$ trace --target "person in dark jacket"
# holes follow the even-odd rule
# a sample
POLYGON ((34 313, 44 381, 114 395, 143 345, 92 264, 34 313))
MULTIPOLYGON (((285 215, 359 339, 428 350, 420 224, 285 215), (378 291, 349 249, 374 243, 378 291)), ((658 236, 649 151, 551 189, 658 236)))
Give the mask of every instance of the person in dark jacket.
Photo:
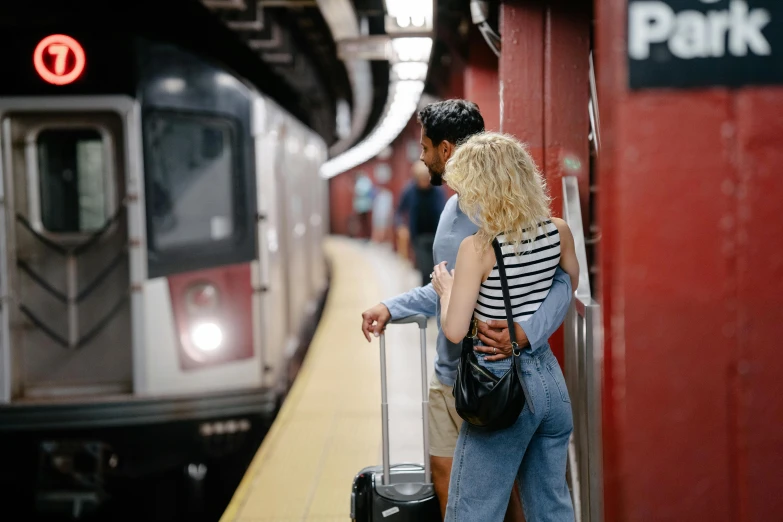
POLYGON ((438 222, 446 200, 442 187, 431 186, 428 169, 423 163, 417 162, 413 167, 414 178, 403 191, 399 205, 395 213, 395 220, 397 227, 407 228, 407 232, 414 250, 416 267, 421 275, 421 287, 429 284, 429 276, 434 265, 433 256, 433 244, 438 222), (407 227, 405 223, 407 217, 407 227))

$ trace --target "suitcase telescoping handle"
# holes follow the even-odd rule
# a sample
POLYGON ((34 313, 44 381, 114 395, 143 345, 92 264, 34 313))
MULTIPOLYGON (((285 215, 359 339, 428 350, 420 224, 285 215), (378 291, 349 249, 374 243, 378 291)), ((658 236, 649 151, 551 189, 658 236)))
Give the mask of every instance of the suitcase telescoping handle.
MULTIPOLYGON (((428 397, 426 339, 427 316, 418 314, 401 319, 393 320, 388 324, 403 324, 414 323, 418 324, 420 331, 421 367, 422 414, 423 422, 423 460, 425 472, 425 484, 431 484, 431 473, 429 455, 429 436, 428 397)), ((382 331, 380 338, 380 352, 382 416, 383 470, 383 485, 390 485, 389 425, 387 387, 385 341, 385 335, 382 331)))

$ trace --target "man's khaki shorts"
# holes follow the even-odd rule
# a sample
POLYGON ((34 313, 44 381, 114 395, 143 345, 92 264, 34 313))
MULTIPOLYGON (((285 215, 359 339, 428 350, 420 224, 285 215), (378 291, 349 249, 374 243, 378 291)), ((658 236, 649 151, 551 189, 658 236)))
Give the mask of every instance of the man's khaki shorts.
POLYGON ((443 385, 438 379, 434 373, 429 385, 429 454, 438 457, 453 457, 461 425, 463 421, 456 411, 454 398, 452 392, 452 387, 443 385))

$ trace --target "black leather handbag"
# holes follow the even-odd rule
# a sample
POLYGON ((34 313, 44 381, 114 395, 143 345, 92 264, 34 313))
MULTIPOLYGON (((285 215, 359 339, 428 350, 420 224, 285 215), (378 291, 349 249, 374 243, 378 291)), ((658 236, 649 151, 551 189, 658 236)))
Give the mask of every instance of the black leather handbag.
POLYGON ((512 348, 512 366, 500 379, 480 365, 474 352, 473 340, 476 334, 474 321, 470 332, 463 341, 462 350, 455 383, 453 388, 456 410, 460 417, 473 426, 490 430, 498 430, 510 427, 518 418, 526 402, 530 411, 534 412, 533 404, 521 373, 519 357, 521 350, 517 345, 512 311, 502 252, 498 241, 494 238, 493 243, 502 289, 512 348))

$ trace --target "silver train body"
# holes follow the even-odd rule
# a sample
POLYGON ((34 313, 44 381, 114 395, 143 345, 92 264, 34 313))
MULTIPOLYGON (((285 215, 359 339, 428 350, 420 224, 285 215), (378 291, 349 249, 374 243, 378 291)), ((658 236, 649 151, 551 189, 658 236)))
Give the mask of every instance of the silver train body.
POLYGON ((172 45, 134 39, 124 49, 137 65, 133 74, 113 79, 99 42, 81 39, 91 76, 69 86, 52 86, 25 70, 14 89, 5 88, 0 98, 0 372, 0 433, 68 433, 112 427, 157 426, 189 421, 203 435, 248 429, 248 423, 274 414, 290 383, 291 365, 327 287, 327 269, 322 248, 328 217, 327 185, 317 174, 326 156, 325 141, 250 84, 222 67, 172 45))

